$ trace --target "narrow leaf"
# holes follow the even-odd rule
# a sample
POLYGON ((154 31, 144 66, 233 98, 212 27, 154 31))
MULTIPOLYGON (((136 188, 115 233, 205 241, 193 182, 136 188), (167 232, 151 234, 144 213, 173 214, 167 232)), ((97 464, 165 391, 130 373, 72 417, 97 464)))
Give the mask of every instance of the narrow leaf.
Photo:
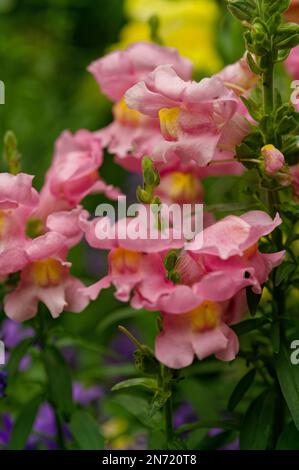
POLYGON ((279 354, 275 358, 275 366, 277 374, 281 389, 287 404, 296 426, 299 431, 299 405, 298 407, 299 399, 299 371, 298 367, 292 364, 290 358, 290 352, 285 344, 281 344, 279 354))
POLYGON ((255 369, 252 369, 239 381, 232 393, 230 397, 228 405, 228 409, 229 411, 233 411, 238 404, 242 399, 252 384, 254 380, 256 372, 255 369))
POLYGON ((141 377, 139 378, 134 378, 125 380, 118 383, 112 387, 111 391, 116 391, 128 388, 139 386, 141 386, 150 390, 157 390, 158 387, 156 379, 141 377))
POLYGON ((58 409, 66 419, 69 419, 73 409, 72 386, 71 378, 69 368, 60 352, 55 347, 49 346, 44 351, 44 356, 45 366, 49 381, 49 399, 56 405, 58 409))
POLYGON ((19 414, 16 420, 13 428, 10 442, 8 448, 11 450, 23 450, 25 447, 30 433, 33 427, 34 423, 39 407, 42 402, 42 398, 40 397, 36 397, 29 402, 24 405, 19 414))
POLYGON ((104 449, 104 441, 103 437, 99 431, 99 427, 97 423, 87 412, 81 411, 76 411, 73 415, 70 424, 70 428, 74 438, 78 445, 81 450, 100 450, 104 449))

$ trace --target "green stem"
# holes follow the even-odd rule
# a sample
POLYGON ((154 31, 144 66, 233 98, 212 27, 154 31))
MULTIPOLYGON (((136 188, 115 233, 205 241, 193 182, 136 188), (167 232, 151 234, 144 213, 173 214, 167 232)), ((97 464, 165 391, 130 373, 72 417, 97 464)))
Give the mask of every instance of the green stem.
POLYGON ((172 373, 171 369, 170 369, 165 366, 161 364, 161 374, 160 379, 163 390, 166 394, 170 392, 170 395, 164 405, 163 411, 164 419, 164 427, 166 438, 167 448, 169 448, 174 435, 173 426, 173 421, 172 398, 172 387, 171 383, 172 373))
POLYGON ((268 115, 272 113, 274 106, 274 66, 273 62, 271 62, 266 72, 264 72, 262 76, 263 84, 263 95, 264 111, 265 115, 268 115))
POLYGON ((170 397, 165 404, 164 409, 164 419, 166 436, 166 440, 168 444, 169 444, 173 437, 173 426, 172 407, 172 398, 170 397))

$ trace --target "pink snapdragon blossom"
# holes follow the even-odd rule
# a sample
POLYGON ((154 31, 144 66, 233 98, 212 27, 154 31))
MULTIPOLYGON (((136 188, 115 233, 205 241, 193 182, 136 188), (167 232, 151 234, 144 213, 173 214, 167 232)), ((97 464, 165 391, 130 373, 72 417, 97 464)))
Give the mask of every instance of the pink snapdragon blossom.
POLYGON ((93 301, 101 290, 112 284, 117 288, 116 296, 121 300, 131 300, 131 305, 135 308, 145 308, 149 310, 158 310, 173 314, 181 314, 192 310, 206 300, 217 302, 227 301, 245 287, 251 286, 255 292, 259 293, 272 268, 281 262, 285 252, 269 254, 260 253, 256 244, 261 237, 270 233, 281 221, 278 215, 273 221, 266 213, 254 211, 239 217, 230 216, 206 228, 203 232, 203 244, 198 247, 199 234, 192 243, 185 243, 185 250, 180 251, 183 245, 181 240, 119 240, 112 246, 98 239, 95 233, 95 222, 88 223, 85 228, 86 237, 91 246, 112 249, 109 255, 109 272, 107 276, 91 287, 87 288, 87 293, 93 301), (169 280, 164 266, 165 255, 169 249, 178 249, 178 258, 175 269, 179 277, 178 283, 169 280))
POLYGON ((230 125, 232 119, 237 116, 238 108, 240 102, 238 98, 232 91, 225 87, 224 82, 219 78, 215 77, 204 79, 198 83, 191 81, 183 81, 171 66, 164 65, 159 67, 144 80, 133 86, 125 95, 128 106, 152 118, 159 118, 161 130, 164 140, 155 147, 152 153, 153 158, 158 161, 172 162, 178 159, 184 163, 195 162, 199 166, 206 166, 216 155, 218 146, 223 138, 227 139, 230 132, 234 133, 234 138, 230 143, 232 147, 242 141, 249 129, 246 125, 246 132, 236 136, 234 126, 230 125))
POLYGON ((237 95, 243 95, 251 91, 256 84, 259 79, 259 77, 252 72, 249 66, 245 57, 242 57, 240 60, 233 64, 227 66, 214 76, 220 78, 224 82, 227 87, 232 89, 237 95))
POLYGON ((285 63, 287 69, 290 74, 295 80, 299 80, 299 46, 298 46, 294 48, 293 48, 290 53, 285 63))
POLYGON ((140 171, 140 164, 143 156, 150 155, 153 148, 161 139, 158 119, 149 117, 128 108, 124 99, 125 92, 138 82, 143 79, 159 65, 168 64, 174 68, 180 77, 187 80, 191 78, 192 70, 192 65, 190 61, 180 56, 176 49, 145 42, 139 42, 130 46, 124 51, 113 52, 91 64, 87 69, 92 73, 99 84, 101 91, 109 97, 115 103, 113 107, 114 122, 96 133, 101 139, 104 147, 108 147, 110 153, 115 155, 118 163, 131 171, 140 171))
POLYGON ((98 171, 102 165, 103 161, 102 141, 92 133, 86 130, 79 130, 73 135, 68 131, 64 131, 58 139, 56 143, 54 157, 50 168, 47 173, 45 183, 40 194, 40 199, 36 216, 45 219, 50 213, 61 210, 70 209, 76 207, 86 195, 95 192, 102 192, 109 198, 116 199, 120 192, 112 186, 105 183, 100 177, 98 171))
POLYGON ((239 322, 243 317, 247 311, 247 306, 245 290, 242 290, 230 300, 225 302, 220 302, 204 301, 197 307, 190 311, 180 315, 174 315, 162 312, 163 326, 162 332, 157 336, 155 346, 155 354, 158 360, 165 365, 171 368, 178 369, 189 366, 193 361, 195 355, 201 360, 213 354, 219 359, 225 361, 232 361, 236 356, 239 349, 239 343, 238 338, 232 329, 228 326, 239 322))
POLYGON ((63 310, 74 312, 81 312, 88 304, 89 300, 84 294, 78 292, 84 287, 81 282, 70 274, 70 264, 66 260, 66 256, 69 246, 69 241, 61 234, 57 232, 48 232, 43 235, 27 242, 26 251, 27 263, 22 269, 20 275, 20 280, 16 288, 4 297, 4 310, 7 316, 13 320, 20 322, 33 318, 37 314, 39 302, 43 302, 48 308, 53 318, 57 318, 61 314, 63 310))
POLYGON ((36 208, 38 203, 38 193, 32 186, 33 176, 22 173, 16 175, 12 175, 8 173, 1 173, 0 176, 0 266, 0 276, 5 276, 10 273, 18 271, 26 262, 25 244, 26 238, 26 224, 30 216, 36 208))
POLYGON ((261 150, 261 154, 264 160, 264 165, 266 173, 270 175, 270 176, 274 175, 284 167, 285 161, 284 155, 276 148, 273 145, 269 144, 264 146, 261 150))
POLYGON ((116 51, 109 54, 102 58, 91 63, 88 69, 94 76, 98 83, 103 93, 109 97, 112 101, 117 101, 121 100, 128 89, 138 82, 142 80, 159 65, 170 64, 183 79, 189 79, 192 72, 192 64, 188 59, 181 57, 176 49, 167 47, 163 47, 153 43, 145 42, 138 42, 131 45, 124 51, 116 51))

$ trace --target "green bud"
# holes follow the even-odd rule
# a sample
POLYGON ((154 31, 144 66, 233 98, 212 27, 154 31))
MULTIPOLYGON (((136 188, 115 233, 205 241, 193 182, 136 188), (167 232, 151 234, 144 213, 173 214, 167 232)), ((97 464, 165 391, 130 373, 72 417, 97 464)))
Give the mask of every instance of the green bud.
POLYGON ((174 271, 169 274, 169 280, 175 284, 176 284, 180 283, 181 277, 179 273, 174 271))
POLYGON ((137 199, 142 203, 145 204, 151 204, 153 198, 153 194, 152 193, 147 191, 140 186, 138 186, 136 192, 137 199))
POLYGON ((164 265, 166 270, 169 271, 173 271, 176 265, 178 258, 178 256, 177 251, 173 250, 169 251, 164 260, 164 265))
POLYGON ((159 186, 160 182, 160 175, 158 171, 159 170, 155 170, 154 174, 155 176, 154 186, 156 187, 159 186))
MULTIPOLYGON (((152 205, 159 206, 161 205, 161 201, 159 197, 157 196, 153 197, 153 198, 151 202, 152 205)), ((160 207, 157 207, 157 212, 159 208, 160 207)))
POLYGON ((151 187, 154 186, 155 180, 155 174, 153 170, 151 169, 145 169, 143 173, 144 183, 149 186, 151 187))
POLYGON ((147 170, 151 170, 152 172, 153 168, 153 164, 152 160, 148 157, 144 157, 142 160, 142 168, 143 172, 147 170))
POLYGON ((17 140, 15 134, 10 130, 5 133, 4 140, 4 159, 10 173, 16 175, 21 171, 21 156, 17 148, 17 140))

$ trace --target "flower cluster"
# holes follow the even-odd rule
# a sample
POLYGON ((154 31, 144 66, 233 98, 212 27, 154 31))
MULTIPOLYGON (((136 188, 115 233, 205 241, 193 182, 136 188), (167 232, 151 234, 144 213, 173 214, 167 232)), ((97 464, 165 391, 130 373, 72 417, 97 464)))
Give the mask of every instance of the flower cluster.
MULTIPOLYGON (((239 216, 230 215, 216 222, 211 214, 205 218, 201 245, 196 237, 191 242, 182 238, 131 240, 121 237, 105 240, 97 236, 101 227, 108 223, 107 218, 89 220, 88 213, 79 205, 87 194, 99 192, 114 200, 121 194, 119 190, 105 183, 99 172, 103 162, 103 152, 106 147, 120 166, 141 173, 143 157, 150 156, 155 166, 154 181, 151 198, 159 202, 193 203, 204 202, 203 179, 212 175, 241 174, 245 169, 241 162, 235 159, 236 149, 250 131, 253 122, 240 97, 248 95, 258 80, 244 58, 213 76, 197 82, 192 80, 192 64, 174 49, 140 41, 123 51, 113 52, 88 66, 103 91, 113 102, 114 123, 99 131, 80 130, 73 135, 66 130, 58 139, 53 160, 39 195, 32 185, 32 177, 23 173, 0 175, 1 207, 1 235, 0 274, 7 287, 3 305, 7 316, 20 322, 36 316, 39 302, 44 302, 55 319, 63 311, 82 312, 91 300, 96 299, 103 288, 114 285, 116 298, 136 308, 162 312, 161 330, 156 339, 155 355, 160 362, 172 368, 181 368, 191 364, 195 354, 200 360, 214 353, 221 360, 231 361, 238 353, 238 338, 230 326, 240 321, 247 311, 245 290, 250 289, 259 295, 272 269, 281 262, 285 252, 261 253, 258 242, 271 233, 282 221, 277 213, 274 219, 263 211, 251 211, 239 216), (94 285, 86 287, 70 273, 71 265, 67 260, 69 250, 81 241, 83 235, 93 248, 109 250, 109 273, 94 285)), ((284 166, 284 157, 272 144, 261 148, 266 173, 271 176, 284 166)), ((116 223, 125 226, 130 220, 124 219, 116 223)), ((152 178, 149 171, 145 176, 146 184, 152 178)))

